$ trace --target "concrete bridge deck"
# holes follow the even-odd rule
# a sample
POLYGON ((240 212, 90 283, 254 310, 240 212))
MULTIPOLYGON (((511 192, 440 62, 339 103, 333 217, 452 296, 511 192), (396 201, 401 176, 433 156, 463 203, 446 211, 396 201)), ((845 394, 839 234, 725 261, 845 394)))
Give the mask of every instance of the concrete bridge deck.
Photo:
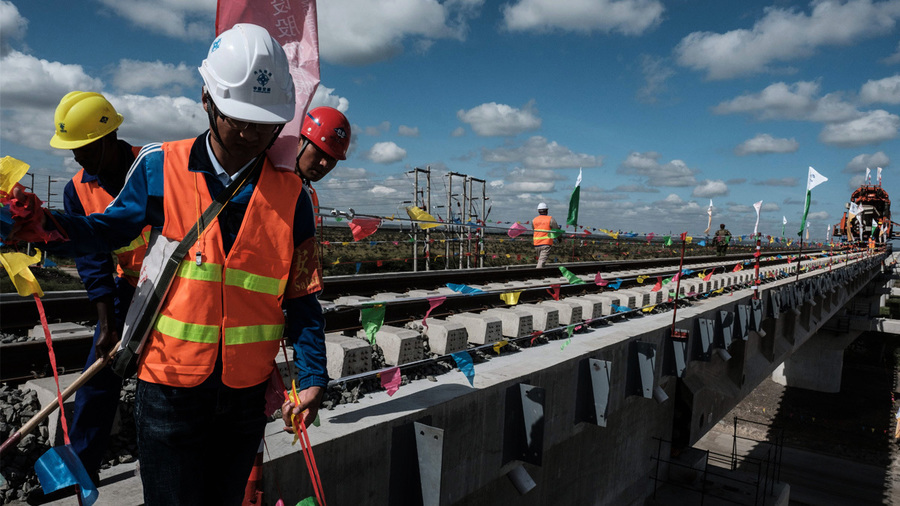
MULTIPOLYGON (((882 292, 874 281, 880 281, 883 257, 865 258, 801 274, 797 284, 793 276, 761 286, 759 301, 753 301, 750 288, 702 299, 678 310, 676 328, 688 331, 687 339, 671 339, 672 313, 651 314, 575 333, 567 346, 559 340, 476 364, 473 387, 459 371, 404 385, 392 398, 382 391, 367 395, 356 402, 320 412, 322 425, 309 431, 329 504, 495 505, 510 501, 525 505, 564 504, 642 504, 653 495, 656 482, 649 477, 668 475, 670 446, 688 450, 764 378, 772 374, 790 384, 826 390, 840 384, 840 352, 860 332, 872 326, 882 292)), ((276 421, 267 427, 264 479, 264 504, 274 504, 280 492, 288 505, 313 494, 302 453, 276 421)), ((104 474, 99 504, 140 504, 140 482, 120 466, 104 474)))

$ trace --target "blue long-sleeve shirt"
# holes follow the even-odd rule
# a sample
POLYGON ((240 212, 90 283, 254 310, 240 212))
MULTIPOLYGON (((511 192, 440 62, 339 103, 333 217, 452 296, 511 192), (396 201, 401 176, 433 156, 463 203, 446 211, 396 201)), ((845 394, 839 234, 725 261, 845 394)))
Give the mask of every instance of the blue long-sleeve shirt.
MULTIPOLYGON (((76 256, 110 251, 128 244, 147 225, 160 230, 165 221, 163 206, 164 178, 163 169, 164 156, 160 143, 152 143, 143 148, 131 169, 123 189, 103 214, 96 214, 87 217, 54 213, 54 217, 71 241, 48 246, 49 249, 63 255, 76 256)), ((313 386, 326 386, 328 379, 326 367, 324 336, 324 319, 316 293, 293 298, 284 297, 282 306, 286 313, 285 336, 295 350, 295 363, 298 369, 298 388, 303 389, 313 386)), ((244 185, 218 216, 226 257, 233 245, 257 181, 253 180, 244 185)), ((203 174, 211 196, 215 198, 225 187, 216 175, 208 150, 208 131, 195 140, 189 156, 188 170, 203 174)), ((297 248, 307 239, 315 236, 315 225, 311 203, 306 192, 301 191, 296 205, 293 227, 293 247, 297 248)))

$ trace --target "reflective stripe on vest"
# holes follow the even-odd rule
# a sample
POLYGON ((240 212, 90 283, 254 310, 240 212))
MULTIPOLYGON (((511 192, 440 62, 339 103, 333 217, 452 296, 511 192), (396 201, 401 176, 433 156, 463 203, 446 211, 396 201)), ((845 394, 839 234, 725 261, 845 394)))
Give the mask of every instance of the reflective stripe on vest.
MULTIPOLYGON (((281 303, 293 259, 293 223, 296 204, 302 190, 300 179, 292 173, 277 172, 267 160, 250 198, 236 239, 226 258, 218 219, 212 222, 182 260, 143 352, 138 375, 141 380, 173 386, 189 387, 198 385, 210 375, 221 352, 222 382, 231 388, 243 388, 259 384, 267 380, 273 368, 279 340, 283 337, 284 321, 281 303), (201 265, 196 265, 196 251, 201 251, 201 265)), ((212 201, 203 173, 191 172, 187 166, 194 139, 163 144, 164 225, 161 233, 170 239, 182 240, 185 234, 197 222, 197 209, 205 209, 212 201)))

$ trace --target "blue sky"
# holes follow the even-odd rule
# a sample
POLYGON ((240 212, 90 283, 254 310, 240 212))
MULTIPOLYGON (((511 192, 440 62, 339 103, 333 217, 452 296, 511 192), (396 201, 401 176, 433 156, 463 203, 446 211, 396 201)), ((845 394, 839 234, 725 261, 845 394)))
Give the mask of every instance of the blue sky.
MULTIPOLYGON (((351 153, 318 187, 322 205, 382 216, 396 214, 413 195, 412 167, 432 167, 432 204, 445 204, 448 170, 485 180, 492 221, 526 221, 534 217, 537 203, 544 201, 562 222, 579 167, 583 169, 581 224, 592 227, 662 233, 687 231, 699 237, 706 227, 708 202, 713 199, 713 225, 722 222, 735 234, 751 233, 756 217, 752 204, 762 199, 761 232, 780 236, 783 215, 795 235, 801 216, 808 166, 830 179, 813 192, 810 235, 821 240, 828 224, 836 223, 852 190, 861 182, 866 168, 883 167, 883 186, 897 199, 900 180, 892 161, 900 156, 900 29, 900 0, 724 2, 636 0, 511 0, 507 2, 404 0, 332 0, 318 4, 321 83, 312 105, 331 105, 345 111, 353 126, 351 153)), ((119 135, 134 144, 194 137, 206 127, 199 99, 201 82, 197 70, 214 36, 215 0, 0 0, 0 152, 31 163, 38 194, 45 194, 48 177, 64 181, 77 171, 70 153, 49 148, 54 107, 65 93, 74 89, 103 92, 126 118, 119 135)), ((463 180, 454 177, 454 194, 463 180)), ((447 217, 441 206, 432 214, 447 217)))

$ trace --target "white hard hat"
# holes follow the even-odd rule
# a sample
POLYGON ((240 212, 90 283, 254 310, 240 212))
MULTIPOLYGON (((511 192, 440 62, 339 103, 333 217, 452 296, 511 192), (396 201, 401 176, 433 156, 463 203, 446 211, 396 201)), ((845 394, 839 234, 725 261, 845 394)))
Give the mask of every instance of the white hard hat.
POLYGON ((538 210, 548 210, 548 206, 546 203, 542 202, 538 204, 537 209, 538 210))
POLYGON ((290 122, 295 113, 295 95, 293 82, 284 50, 265 28, 254 24, 241 23, 221 33, 213 42, 207 57, 202 63, 199 70, 207 90, 215 105, 225 116, 253 123, 278 124, 290 122))

